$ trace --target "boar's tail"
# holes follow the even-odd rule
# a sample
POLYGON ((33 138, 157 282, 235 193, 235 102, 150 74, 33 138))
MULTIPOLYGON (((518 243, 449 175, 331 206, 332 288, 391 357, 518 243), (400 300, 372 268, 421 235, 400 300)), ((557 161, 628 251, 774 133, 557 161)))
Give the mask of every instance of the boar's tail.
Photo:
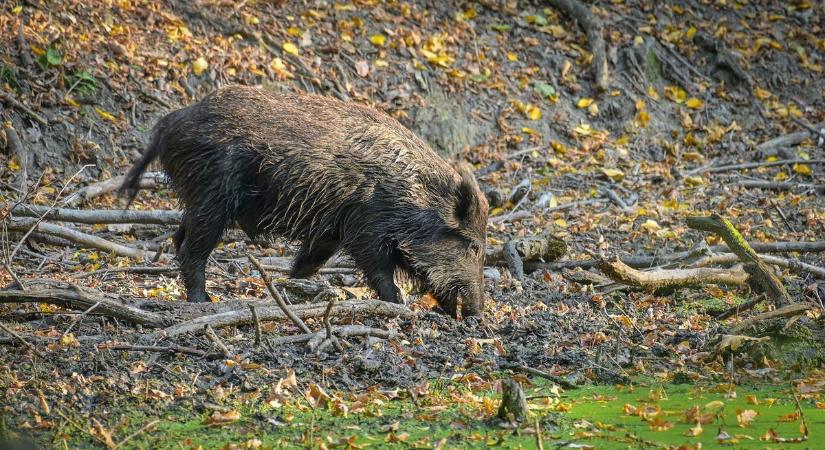
POLYGON ((144 151, 140 159, 134 164, 126 175, 122 184, 118 191, 121 196, 126 195, 127 203, 124 209, 128 209, 140 189, 140 182, 142 175, 153 160, 157 158, 163 150, 163 146, 160 141, 161 134, 156 126, 150 142, 144 151))

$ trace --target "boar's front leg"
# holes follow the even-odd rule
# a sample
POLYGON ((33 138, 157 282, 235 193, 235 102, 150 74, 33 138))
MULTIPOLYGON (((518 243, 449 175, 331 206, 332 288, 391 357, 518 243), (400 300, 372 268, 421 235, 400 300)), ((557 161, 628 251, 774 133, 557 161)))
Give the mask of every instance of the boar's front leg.
POLYGON ((293 278, 306 278, 316 273, 337 250, 339 246, 339 242, 337 238, 333 236, 326 236, 312 240, 308 239, 303 243, 301 248, 293 263, 293 266, 290 275, 293 278))
POLYGON ((393 252, 388 253, 377 251, 362 251, 357 253, 351 252, 354 262, 365 274, 369 286, 378 293, 380 300, 395 303, 403 303, 404 299, 394 281, 394 275, 397 264, 395 256, 393 252))

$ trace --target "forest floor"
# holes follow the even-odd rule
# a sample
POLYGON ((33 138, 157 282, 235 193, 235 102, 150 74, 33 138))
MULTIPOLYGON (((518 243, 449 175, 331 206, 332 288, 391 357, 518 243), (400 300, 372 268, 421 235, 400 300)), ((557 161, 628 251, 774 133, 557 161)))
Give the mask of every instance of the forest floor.
POLYGON ((0 149, 0 209, 4 271, 0 269, 0 439, 30 438, 44 448, 240 448, 405 446, 419 448, 506 446, 706 448, 712 444, 760 448, 821 439, 825 431, 825 328, 823 322, 825 227, 825 9, 817 2, 688 2, 598 1, 587 4, 603 25, 608 84, 601 90, 585 30, 552 1, 406 2, 159 1, 73 2, 72 0, 0 2, 0 149), (287 241, 263 250, 232 230, 210 259, 207 288, 217 301, 207 305, 187 303, 170 250, 175 213, 160 221, 158 211, 178 208, 163 180, 150 180, 130 209, 153 216, 151 223, 98 218, 125 206, 111 190, 95 195, 84 189, 124 173, 140 152, 156 119, 230 82, 313 92, 371 105, 396 117, 446 157, 470 161, 494 205, 490 213, 486 308, 482 322, 457 322, 434 309, 431 296, 415 297, 409 308, 384 310, 345 259, 334 259, 321 275, 302 283, 282 278, 295 246, 287 241), (714 266, 725 276, 755 279, 725 247, 720 236, 688 227, 687 217, 715 214, 730 220, 779 277, 791 306, 747 283, 702 281, 659 290, 614 282, 604 270, 611 254, 644 272, 714 266), (330 296, 346 297, 330 315, 332 326, 370 326, 370 336, 339 337, 344 347, 321 350, 290 338, 303 332, 292 320, 251 320, 250 304, 265 315, 277 310, 258 271, 246 260, 251 253, 261 260, 311 328, 323 337, 325 305, 330 296), (533 413, 525 424, 495 421, 503 378, 521 381, 533 413), (521 251, 518 260, 502 258, 502 245, 552 239, 566 243, 565 257, 521 251), (177 335, 174 326, 199 317, 235 311, 244 318, 204 334, 202 326, 177 335), (81 209, 98 219, 75 221, 34 212, 33 207, 81 209), (105 240, 102 245, 44 225, 57 225, 105 240))

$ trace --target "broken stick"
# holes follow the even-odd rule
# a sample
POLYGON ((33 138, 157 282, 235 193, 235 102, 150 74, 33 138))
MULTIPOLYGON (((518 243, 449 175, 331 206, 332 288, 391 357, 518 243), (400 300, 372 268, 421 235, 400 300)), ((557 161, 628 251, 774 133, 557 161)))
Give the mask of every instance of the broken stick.
POLYGON ((746 283, 749 275, 742 270, 732 269, 700 268, 686 269, 657 270, 648 272, 639 271, 630 267, 621 261, 616 256, 608 258, 602 258, 598 264, 598 268, 610 278, 615 281, 626 285, 638 287, 648 291, 686 287, 703 286, 709 284, 741 285, 746 283))

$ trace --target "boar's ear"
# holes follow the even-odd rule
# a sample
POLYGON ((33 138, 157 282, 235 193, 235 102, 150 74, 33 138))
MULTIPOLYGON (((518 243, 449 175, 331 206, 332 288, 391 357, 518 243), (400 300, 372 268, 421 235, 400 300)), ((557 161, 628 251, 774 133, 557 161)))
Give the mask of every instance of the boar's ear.
POLYGON ((482 205, 482 201, 486 203, 485 199, 480 198, 477 184, 472 172, 472 167, 466 163, 459 163, 456 168, 461 178, 460 182, 457 189, 457 200, 455 213, 460 222, 465 223, 483 212, 486 212, 486 205, 482 205))

